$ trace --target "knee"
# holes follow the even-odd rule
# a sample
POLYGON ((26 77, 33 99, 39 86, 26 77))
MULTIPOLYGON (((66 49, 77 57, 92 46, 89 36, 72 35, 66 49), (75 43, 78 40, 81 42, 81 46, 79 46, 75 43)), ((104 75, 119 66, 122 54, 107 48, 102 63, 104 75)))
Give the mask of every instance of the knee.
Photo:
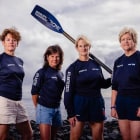
POLYGON ((31 139, 33 136, 33 130, 31 130, 28 134, 27 136, 29 136, 27 137, 31 139))
POLYGON ((33 137, 33 130, 32 130, 28 133, 28 137, 31 138, 33 137))
POLYGON ((21 134, 23 139, 30 140, 32 140, 33 136, 33 131, 31 130, 26 133, 23 133, 21 134))
POLYGON ((76 133, 70 133, 70 140, 79 140, 82 134, 78 133, 80 134, 76 133))
POLYGON ((8 133, 6 132, 0 132, 0 140, 6 140, 8 135, 8 133))
POLYGON ((0 135, 0 140, 6 140, 7 138, 7 136, 5 135, 0 135))

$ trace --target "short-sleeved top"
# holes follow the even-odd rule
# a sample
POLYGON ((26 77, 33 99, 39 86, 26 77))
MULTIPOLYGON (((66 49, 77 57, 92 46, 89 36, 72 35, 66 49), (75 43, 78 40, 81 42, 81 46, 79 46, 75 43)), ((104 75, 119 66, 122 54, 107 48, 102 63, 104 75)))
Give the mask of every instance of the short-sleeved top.
POLYGON ((35 74, 34 79, 33 77, 33 82, 31 92, 32 95, 40 94, 39 95, 38 103, 46 107, 55 108, 60 106, 60 103, 62 94, 64 87, 64 81, 63 76, 64 76, 62 72, 56 69, 54 69, 50 67, 46 67, 39 69, 35 74))
POLYGON ((17 101, 22 99, 22 86, 24 75, 23 65, 23 61, 19 58, 18 57, 9 55, 5 53, 1 53, 3 54, 0 54, 0 96, 2 96, 9 99, 14 100, 16 100, 17 101))
POLYGON ((112 88, 113 90, 117 90, 119 95, 121 94, 124 95, 136 96, 140 96, 140 52, 138 51, 135 52, 135 53, 130 56, 127 56, 124 54, 120 57, 114 62, 113 74, 112 81, 112 88))

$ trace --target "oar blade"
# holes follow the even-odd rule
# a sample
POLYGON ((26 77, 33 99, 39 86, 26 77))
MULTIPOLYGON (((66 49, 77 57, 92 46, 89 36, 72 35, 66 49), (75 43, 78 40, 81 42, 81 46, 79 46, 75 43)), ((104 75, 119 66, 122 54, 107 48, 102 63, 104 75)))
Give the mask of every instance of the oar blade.
POLYGON ((54 31, 59 33, 63 33, 64 32, 60 24, 56 18, 49 12, 43 8, 37 5, 36 5, 31 13, 32 16, 48 28, 54 31))
MULTIPOLYGON (((44 25, 48 28, 56 32, 61 33, 67 38, 74 43, 75 43, 75 39, 72 38, 69 34, 65 32, 56 18, 49 12, 43 8, 37 5, 36 5, 31 13, 31 15, 44 25)), ((107 71, 111 74, 112 74, 112 70, 106 65, 102 62, 96 57, 92 54, 90 54, 90 57, 93 59, 107 71)))

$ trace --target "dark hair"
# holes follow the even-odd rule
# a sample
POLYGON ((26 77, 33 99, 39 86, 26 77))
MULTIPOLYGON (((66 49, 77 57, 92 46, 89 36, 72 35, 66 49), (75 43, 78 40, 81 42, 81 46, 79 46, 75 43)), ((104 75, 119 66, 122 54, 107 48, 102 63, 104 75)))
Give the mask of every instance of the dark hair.
POLYGON ((13 38, 17 40, 18 43, 21 39, 20 33, 14 28, 10 28, 8 29, 4 29, 4 30, 0 36, 0 40, 3 41, 4 41, 6 36, 8 35, 6 34, 11 34, 13 38))
POLYGON ((48 67, 49 65, 47 58, 47 56, 48 56, 54 53, 59 53, 60 57, 60 62, 57 66, 56 69, 60 70, 63 63, 63 59, 64 55, 63 51, 59 45, 51 45, 53 46, 49 46, 45 52, 44 55, 44 63, 43 67, 48 67))

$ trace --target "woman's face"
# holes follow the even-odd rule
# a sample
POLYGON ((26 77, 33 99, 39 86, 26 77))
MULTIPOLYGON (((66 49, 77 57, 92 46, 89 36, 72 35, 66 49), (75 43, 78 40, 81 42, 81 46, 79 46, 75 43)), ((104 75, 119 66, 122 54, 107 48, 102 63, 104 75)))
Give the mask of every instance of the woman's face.
POLYGON ((79 40, 77 47, 78 48, 76 48, 79 53, 80 56, 87 56, 89 54, 90 46, 83 40, 79 40))
POLYGON ((2 41, 5 51, 5 52, 10 53, 10 52, 14 52, 18 44, 17 40, 13 38, 14 37, 10 34, 7 34, 3 42, 2 41))
POLYGON ((131 35, 128 33, 127 33, 122 36, 120 41, 122 49, 127 52, 135 50, 135 45, 136 45, 133 40, 131 35))
POLYGON ((54 68, 58 67, 57 66, 60 62, 60 57, 59 53, 54 53, 52 54, 47 56, 47 59, 50 67, 54 68))

